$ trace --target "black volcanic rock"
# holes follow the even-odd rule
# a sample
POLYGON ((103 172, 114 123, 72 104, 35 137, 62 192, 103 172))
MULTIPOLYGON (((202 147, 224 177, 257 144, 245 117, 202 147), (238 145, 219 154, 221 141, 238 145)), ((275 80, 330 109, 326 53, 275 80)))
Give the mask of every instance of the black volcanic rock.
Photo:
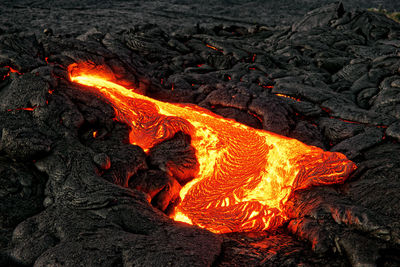
POLYGON ((375 128, 366 128, 365 131, 352 137, 345 140, 332 147, 331 151, 340 152, 346 155, 348 158, 353 159, 361 154, 361 151, 367 148, 369 148, 377 144, 382 141, 383 135, 383 130, 375 128))
POLYGON ((387 128, 386 133, 389 136, 396 139, 398 142, 400 139, 400 124, 399 122, 395 122, 387 128))
POLYGON ((38 123, 34 121, 32 115, 27 111, 22 110, 18 111, 0 112, 0 151, 5 154, 14 159, 25 161, 33 160, 41 157, 47 154, 50 150, 56 137, 55 133, 45 127, 40 127, 38 123))
POLYGON ((190 144, 190 136, 186 135, 179 131, 174 137, 159 144, 150 149, 149 154, 149 160, 150 164, 157 167, 172 176, 182 185, 189 181, 193 179, 197 173, 199 169, 199 164, 196 158, 195 150, 190 144))
POLYGON ((166 252, 156 251, 164 256, 160 258, 155 256, 138 261, 142 264, 149 264, 154 265, 175 259, 173 251, 185 241, 185 247, 182 252, 188 254, 185 260, 181 261, 180 266, 195 265, 201 266, 211 263, 219 249, 220 241, 207 231, 176 224, 152 208, 144 194, 138 191, 113 185, 97 176, 91 156, 93 152, 79 144, 71 142, 64 145, 59 145, 50 156, 35 163, 41 172, 49 173, 49 183, 46 190, 47 202, 47 209, 41 213, 20 224, 14 231, 13 236, 14 245, 11 255, 21 263, 42 265, 51 264, 62 261, 67 265, 71 266, 83 263, 90 266, 101 264, 111 265, 120 264, 124 261, 133 261, 131 257, 126 258, 136 246, 147 246, 147 241, 153 239, 167 244, 164 248, 166 252), (194 244, 191 249, 187 244, 194 244), (208 252, 206 248, 214 248, 208 252), (76 256, 70 258, 71 253, 76 256))
POLYGON ((249 110, 263 117, 263 129, 269 131, 284 135, 288 134, 291 126, 293 125, 293 121, 290 115, 293 114, 290 107, 284 103, 274 96, 269 97, 271 98, 258 98, 254 99, 249 106, 249 110))
POLYGON ((11 241, 12 232, 17 225, 30 217, 35 215, 43 210, 44 193, 46 178, 34 169, 31 163, 29 167, 22 164, 13 162, 6 158, 2 157, 0 159, 0 199, 1 203, 0 210, 0 230, 1 234, 0 243, 0 262, 2 263, 2 257, 6 258, 5 252, 11 241))
POLYGON ((179 194, 181 187, 179 183, 170 175, 163 171, 157 170, 150 170, 148 171, 139 173, 139 174, 132 178, 129 184, 129 187, 139 190, 148 194, 149 195, 149 199, 153 206, 167 213, 167 208, 173 208, 174 204, 178 204, 179 194))
POLYGON ((330 24, 332 20, 338 19, 342 18, 345 13, 345 11, 342 3, 341 2, 338 4, 334 3, 311 11, 307 13, 307 14, 303 19, 296 23, 292 24, 292 31, 308 31, 313 28, 318 27, 326 26, 330 24))
MULTIPOLYGON (((118 3, 89 1, 62 1, 48 13, 45 2, 19 0, 1 2, 0 60, 0 265, 129 266, 332 266, 399 266, 400 236, 399 212, 400 70, 400 24, 379 13, 350 9, 344 1, 320 7, 313 1, 232 1, 210 5, 185 1, 163 2, 118 1, 118 3), (168 217, 178 202, 181 187, 196 176, 198 163, 189 137, 180 132, 146 152, 140 147, 129 144, 129 126, 115 120, 115 109, 104 99, 92 93, 90 88, 74 84, 68 80, 67 65, 85 60, 105 67, 122 85, 161 101, 192 103, 247 125, 298 139, 308 144, 343 153, 356 162, 358 168, 343 185, 317 187, 293 192, 285 206, 288 223, 273 231, 217 235, 195 226, 175 222, 168 217), (312 7, 318 7, 301 18, 312 7)), ((372 2, 351 1, 353 5, 369 6, 372 2)), ((395 0, 387 5, 400 8, 395 0)))
POLYGON ((32 74, 26 74, 21 76, 17 76, 5 89, 0 92, 0 97, 1 101, 0 106, 1 110, 3 111, 22 108, 30 108, 42 106, 46 105, 46 99, 48 92, 50 88, 48 84, 43 79, 32 74))

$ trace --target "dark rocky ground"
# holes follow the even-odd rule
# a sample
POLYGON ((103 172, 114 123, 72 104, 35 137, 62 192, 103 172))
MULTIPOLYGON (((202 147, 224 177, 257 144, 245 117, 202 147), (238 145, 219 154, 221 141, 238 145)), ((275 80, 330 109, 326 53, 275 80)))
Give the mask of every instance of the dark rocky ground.
MULTIPOLYGON (((218 24, 250 26, 255 24, 273 26, 287 26, 298 20, 308 11, 333 2, 335 0, 257 0, 253 1, 247 0, 179 0, 169 1, 165 0, 151 1, 125 0, 106 0, 102 1, 94 0, 2 0, 0 4, 0 29, 7 31, 32 31, 39 32, 46 28, 52 28, 54 32, 73 35, 81 34, 94 27, 104 32, 112 32, 130 28, 136 24, 156 24, 164 30, 169 32, 186 25, 192 26, 197 23, 208 25, 218 24)), ((347 9, 358 9, 377 8, 381 6, 389 11, 400 11, 400 2, 392 0, 342 0, 347 9)))
MULTIPOLYGON (((0 59, 0 266, 272 266, 375 266, 398 266, 400 262, 400 25, 380 14, 350 9, 356 6, 372 8, 375 2, 355 2, 350 6, 328 5, 304 15, 308 9, 329 1, 286 1, 289 8, 280 14, 273 1, 264 6, 258 2, 231 1, 227 8, 218 5, 190 4, 186 1, 175 1, 173 5, 161 2, 91 2, 3 1, 1 14, 0 59), (167 161, 179 162, 181 151, 188 151, 184 135, 179 135, 155 147, 148 156, 138 147, 126 143, 129 127, 112 119, 116 116, 111 107, 67 80, 66 65, 86 59, 107 66, 121 80, 154 98, 167 101, 194 103, 249 125, 299 139, 305 143, 344 153, 358 165, 358 169, 344 185, 314 188, 295 193, 288 203, 287 211, 291 218, 279 231, 217 235, 201 229, 172 221, 161 210, 168 212, 168 203, 175 201, 177 180, 165 166, 167 161)), ((396 3, 386 1, 385 8, 396 9, 396 3)))

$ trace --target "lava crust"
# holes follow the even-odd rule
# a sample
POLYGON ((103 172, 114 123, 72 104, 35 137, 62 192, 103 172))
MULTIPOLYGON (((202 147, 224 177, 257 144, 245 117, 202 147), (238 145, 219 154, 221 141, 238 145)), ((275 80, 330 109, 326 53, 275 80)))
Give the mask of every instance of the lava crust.
MULTIPOLYGON (((366 11, 369 1, 351 1, 360 4, 362 9, 336 3, 320 6, 331 1, 289 1, 240 1, 225 8, 184 1, 167 2, 107 1, 96 6, 90 1, 61 1, 57 7, 46 8, 42 1, 18 0, 1 2, 0 54, 0 266, 289 266, 295 265, 318 266, 398 266, 400 262, 400 89, 400 24, 379 12, 366 11), (223 224, 228 216, 217 222, 205 222, 193 215, 193 224, 221 226, 217 234, 197 226, 175 221, 170 218, 176 210, 202 213, 206 194, 181 196, 186 186, 196 180, 206 161, 200 157, 195 131, 202 127, 185 115, 184 109, 203 112, 218 119, 224 126, 211 123, 207 129, 212 133, 235 127, 242 129, 234 135, 227 130, 222 142, 236 147, 220 157, 241 172, 259 171, 265 167, 265 155, 272 155, 279 144, 258 142, 261 137, 271 140, 278 135, 292 141, 295 148, 282 153, 291 158, 308 148, 316 152, 310 161, 337 159, 348 168, 337 169, 339 174, 351 175, 342 183, 319 186, 330 169, 315 168, 314 180, 296 178, 292 190, 276 186, 277 193, 287 190, 284 196, 284 220, 279 220, 274 229, 262 226, 253 230, 223 224), (81 85, 70 80, 68 66, 89 61, 123 88, 132 88, 147 101, 129 101, 127 108, 116 108, 115 102, 96 93, 95 88, 81 85), (163 114, 149 99, 182 108, 183 120, 170 112, 163 114), (127 114, 136 111, 142 125, 168 125, 137 130, 127 114), (247 160, 237 160, 236 150, 247 155, 247 160), (355 172, 350 161, 357 165, 355 172)), ((239 191, 236 178, 226 182, 197 184, 207 192, 226 186, 239 191)), ((216 175, 221 178, 232 171, 217 161, 216 175)), ((293 162, 295 166, 304 166, 311 159, 309 155, 293 162)), ((277 162, 277 169, 288 172, 292 170, 286 163, 277 162)), ((386 1, 388 9, 400 8, 395 1, 386 1)))

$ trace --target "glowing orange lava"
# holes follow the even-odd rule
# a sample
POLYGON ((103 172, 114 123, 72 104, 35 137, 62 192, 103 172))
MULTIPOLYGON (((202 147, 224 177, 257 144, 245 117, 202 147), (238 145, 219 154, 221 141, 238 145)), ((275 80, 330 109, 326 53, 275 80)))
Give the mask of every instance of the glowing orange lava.
POLYGON ((300 102, 301 100, 297 98, 294 98, 294 97, 282 94, 274 94, 281 97, 289 98, 294 100, 300 102))
POLYGON ((18 70, 15 69, 10 66, 5 66, 8 67, 10 72, 14 73, 21 74, 18 70))
POLYGON ((21 73, 17 70, 13 68, 10 66, 4 66, 4 68, 8 68, 9 70, 7 74, 3 76, 2 80, 6 79, 5 78, 10 76, 10 73, 15 73, 19 75, 21 75, 21 73))
POLYGON ((207 44, 206 45, 207 47, 219 52, 223 52, 223 51, 219 49, 214 46, 207 44))
POLYGON ((23 108, 9 109, 7 110, 8 112, 13 111, 18 111, 22 110, 29 111, 34 111, 37 107, 38 109, 38 106, 34 106, 34 107, 23 108))
POLYGON ((207 110, 191 104, 176 104, 161 102, 139 94, 116 83, 112 73, 106 72, 104 68, 86 63, 69 65, 70 80, 87 86, 86 88, 106 100, 114 107, 118 119, 131 126, 130 141, 146 150, 173 136, 176 132, 181 131, 191 136, 191 144, 196 150, 196 156, 200 166, 199 171, 195 178, 184 186, 180 193, 182 201, 176 208, 174 219, 197 225, 216 233, 222 233, 238 231, 256 231, 274 228, 282 224, 287 218, 285 214, 285 203, 292 191, 318 185, 325 185, 343 182, 356 167, 354 163, 348 160, 343 154, 323 151, 319 148, 306 145, 297 140, 278 135, 270 132, 255 129, 232 120, 221 117, 207 110))

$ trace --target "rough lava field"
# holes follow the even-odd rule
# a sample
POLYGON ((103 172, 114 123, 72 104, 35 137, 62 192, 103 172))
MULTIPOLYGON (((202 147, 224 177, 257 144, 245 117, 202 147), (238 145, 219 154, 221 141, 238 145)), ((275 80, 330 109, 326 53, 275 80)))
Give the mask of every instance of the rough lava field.
POLYGON ((6 1, 0 2, 0 266, 373 266, 400 266, 400 24, 382 14, 366 10, 380 4, 389 11, 400 11, 400 4, 395 1, 277 1, 172 1, 77 1, 6 1), (171 207, 179 198, 180 174, 192 175, 196 159, 189 138, 180 132, 170 139, 156 145, 146 154, 142 148, 128 143, 130 127, 116 120, 113 106, 68 80, 67 66, 83 61, 103 66, 128 87, 157 100, 194 104, 257 129, 262 129, 293 138, 328 151, 341 152, 357 164, 358 168, 344 184, 314 187, 293 192, 286 205, 288 220, 277 230, 241 233, 215 234, 198 227, 174 221, 168 217, 171 207))

